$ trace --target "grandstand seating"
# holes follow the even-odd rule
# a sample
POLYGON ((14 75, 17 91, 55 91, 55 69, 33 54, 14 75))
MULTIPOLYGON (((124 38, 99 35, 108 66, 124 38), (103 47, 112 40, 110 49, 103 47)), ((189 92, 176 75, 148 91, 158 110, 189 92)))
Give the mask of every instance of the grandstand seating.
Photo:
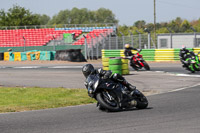
MULTIPOLYGON (((83 32, 87 32, 86 37, 88 46, 93 45, 95 45, 95 43, 103 39, 103 37, 105 37, 111 33, 112 33, 115 28, 111 27, 75 27, 71 28, 55 28, 35 29, 25 29, 5 30, 0 30, 0 47, 23 47, 25 43, 25 46, 42 46, 47 45, 50 41, 55 39, 58 40, 62 40, 63 38, 63 36, 61 36, 65 33, 75 33, 75 36, 78 37, 83 32), (24 40, 25 38, 25 42, 24 40)), ((83 36, 82 38, 74 42, 72 45, 82 45, 85 43, 85 39, 83 36)))
MULTIPOLYGON (((87 44, 89 45, 93 45, 97 42, 95 41, 99 41, 103 39, 103 37, 105 37, 114 31, 112 30, 114 29, 95 29, 91 31, 86 35, 87 40, 87 44), (98 40, 95 39, 98 37, 98 40), (93 43, 92 41, 93 38, 93 43)), ((83 45, 85 43, 85 39, 83 36, 82 38, 72 44, 73 45, 83 45)))
POLYGON ((24 46, 24 39, 26 40, 25 42, 25 46, 41 46, 45 45, 50 41, 55 39, 60 36, 64 33, 75 33, 75 36, 79 36, 82 32, 82 30, 56 30, 53 28, 48 28, 44 29, 25 29, 7 30, 0 30, 0 47, 20 47, 24 46))

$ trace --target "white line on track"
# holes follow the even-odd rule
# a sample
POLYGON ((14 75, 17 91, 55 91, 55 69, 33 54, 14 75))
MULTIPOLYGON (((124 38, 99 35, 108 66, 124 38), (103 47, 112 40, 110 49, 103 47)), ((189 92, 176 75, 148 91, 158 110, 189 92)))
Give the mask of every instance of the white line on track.
POLYGON ((196 84, 191 86, 179 88, 171 91, 167 91, 170 92, 175 92, 183 90, 194 87, 199 86, 200 84, 196 84))
POLYGON ((53 66, 51 67, 47 67, 50 68, 82 68, 82 66, 53 66))
POLYGON ((183 74, 176 74, 176 76, 180 76, 189 77, 200 77, 200 75, 195 75, 183 74))
POLYGON ((200 75, 194 75, 186 74, 174 73, 162 71, 155 71, 153 72, 163 73, 172 74, 170 75, 177 76, 190 77, 195 77, 199 78, 200 76, 200 75))
POLYGON ((42 66, 25 66, 21 67, 12 67, 15 68, 21 68, 25 69, 36 68, 40 68, 42 66))

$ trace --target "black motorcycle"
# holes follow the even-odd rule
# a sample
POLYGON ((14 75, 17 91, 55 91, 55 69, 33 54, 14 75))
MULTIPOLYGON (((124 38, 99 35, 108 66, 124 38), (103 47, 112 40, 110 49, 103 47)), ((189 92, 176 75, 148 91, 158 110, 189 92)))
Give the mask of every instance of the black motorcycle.
POLYGON ((139 109, 143 109, 147 108, 148 104, 148 100, 147 99, 139 90, 135 89, 135 91, 130 93, 130 91, 125 86, 120 83, 118 83, 109 79, 106 80, 101 78, 98 74, 94 74, 93 76, 92 74, 88 76, 86 80, 87 85, 88 93, 89 96, 96 99, 98 101, 97 105, 100 106, 101 109, 104 109, 108 111, 118 111, 122 110, 131 109, 135 107, 139 109))

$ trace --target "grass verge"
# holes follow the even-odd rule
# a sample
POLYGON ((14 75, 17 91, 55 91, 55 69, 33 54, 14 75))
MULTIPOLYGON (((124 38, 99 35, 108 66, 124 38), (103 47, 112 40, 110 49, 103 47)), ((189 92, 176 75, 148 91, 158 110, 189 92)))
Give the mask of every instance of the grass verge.
POLYGON ((0 87, 0 113, 9 112, 18 112, 22 111, 35 110, 51 108, 63 107, 77 105, 87 104, 91 103, 95 103, 95 100, 94 100, 87 95, 87 90, 85 89, 76 89, 56 88, 40 88, 36 87, 32 88, 16 87, 0 87))

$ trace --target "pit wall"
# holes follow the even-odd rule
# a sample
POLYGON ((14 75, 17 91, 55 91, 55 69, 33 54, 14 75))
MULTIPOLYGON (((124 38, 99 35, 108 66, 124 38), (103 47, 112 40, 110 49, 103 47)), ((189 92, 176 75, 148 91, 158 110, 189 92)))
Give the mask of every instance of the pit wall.
POLYGON ((3 60, 6 61, 21 61, 30 60, 28 61, 37 60, 54 60, 55 56, 55 53, 57 52, 53 51, 45 51, 31 50, 33 51, 21 52, 4 52, 3 57, 4 55, 3 60))
MULTIPOLYGON (((139 53, 143 55, 144 60, 149 61, 178 61, 180 60, 179 55, 180 49, 144 49, 139 53)), ((124 53, 124 49, 114 50, 107 50, 103 49, 102 52, 102 58, 111 57, 125 57, 124 53)), ((191 48, 188 50, 193 51, 197 54, 199 52, 200 52, 200 48, 191 48)), ((132 51, 133 53, 137 53, 137 51, 133 50, 132 51)), ((200 53, 199 55, 200 58, 200 53)))

